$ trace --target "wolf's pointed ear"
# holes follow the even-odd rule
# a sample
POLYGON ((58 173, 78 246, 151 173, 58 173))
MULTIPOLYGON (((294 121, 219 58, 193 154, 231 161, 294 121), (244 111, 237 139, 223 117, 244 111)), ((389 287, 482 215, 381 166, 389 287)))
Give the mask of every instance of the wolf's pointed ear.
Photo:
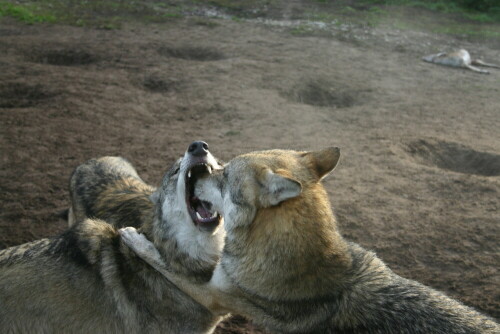
POLYGON ((266 174, 264 187, 268 190, 264 192, 261 199, 263 204, 271 206, 276 205, 288 199, 296 197, 301 193, 302 188, 301 184, 297 181, 287 177, 280 175, 269 170, 266 174))
POLYGON ((340 156, 340 149, 337 147, 330 147, 322 150, 316 151, 307 152, 304 156, 310 160, 311 164, 319 179, 323 178, 331 172, 336 166, 339 160, 340 156))

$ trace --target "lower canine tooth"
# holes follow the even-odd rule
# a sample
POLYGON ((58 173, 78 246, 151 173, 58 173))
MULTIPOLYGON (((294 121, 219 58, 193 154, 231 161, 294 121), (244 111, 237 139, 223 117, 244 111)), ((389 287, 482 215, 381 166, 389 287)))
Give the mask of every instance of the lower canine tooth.
POLYGON ((188 174, 188 178, 191 178, 191 171, 189 171, 188 174))
POLYGON ((202 219, 201 215, 197 212, 196 211, 196 215, 198 219, 202 219))

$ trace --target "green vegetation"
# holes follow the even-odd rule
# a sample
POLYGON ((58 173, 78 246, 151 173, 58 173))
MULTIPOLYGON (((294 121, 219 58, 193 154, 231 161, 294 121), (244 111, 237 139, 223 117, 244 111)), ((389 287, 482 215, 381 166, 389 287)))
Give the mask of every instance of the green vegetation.
POLYGON ((249 10, 257 10, 263 7, 268 6, 273 4, 274 0, 210 0, 206 1, 196 1, 199 3, 207 3, 211 5, 232 10, 240 11, 249 10))
POLYGON ((437 27, 433 29, 434 32, 444 34, 463 35, 480 37, 493 38, 500 38, 500 31, 491 29, 482 29, 478 30, 471 27, 467 25, 451 25, 447 26, 437 27))
MULTIPOLYGON (((353 25, 371 27, 387 25, 404 30, 425 30, 439 33, 492 38, 499 38, 500 6, 499 0, 361 0, 357 1, 347 0, 310 0, 303 13, 294 13, 296 19, 324 22, 328 25, 353 25)), ((27 24, 48 22, 106 29, 120 29, 125 22, 134 21, 149 23, 169 23, 184 18, 186 14, 207 6, 213 6, 231 15, 232 21, 241 22, 247 18, 274 16, 282 12, 287 0, 156 0, 141 1, 119 0, 30 0, 5 1, 0 0, 0 17, 11 17, 27 24)), ((316 25, 305 23, 291 28, 290 33, 296 36, 331 36, 331 32, 316 25)), ((212 18, 194 17, 189 20, 194 24, 213 28, 221 25, 212 18)))
POLYGON ((55 16, 51 15, 46 15, 38 13, 40 9, 33 5, 15 5, 11 3, 4 1, 0 1, 0 17, 11 17, 25 23, 30 24, 45 22, 55 22, 56 20, 55 16))
MULTIPOLYGON (((413 30, 472 37, 477 38, 500 38, 500 28, 498 24, 500 20, 500 4, 495 6, 495 1, 470 1, 466 5, 467 0, 363 0, 355 2, 346 0, 324 2, 316 0, 309 0, 318 4, 303 14, 307 20, 318 21, 341 26, 350 25, 372 27, 383 26, 392 27, 402 30, 413 30)), ((289 30, 292 35, 302 36, 318 35, 314 26, 302 25, 289 30)))
POLYGON ((112 1, 102 0, 83 1, 79 0, 41 0, 33 1, 17 1, 16 3, 4 1, 0 1, 0 17, 11 17, 28 24, 44 22, 66 24, 80 26, 88 26, 106 29, 119 29, 123 23, 129 20, 138 20, 144 22, 166 22, 177 19, 182 18, 183 6, 180 1, 173 0, 157 2, 147 1, 149 2, 138 1, 116 0, 112 1))
POLYGON ((310 12, 312 13, 307 13, 307 16, 309 20, 316 21, 329 22, 336 21, 337 17, 337 16, 334 15, 326 12, 310 12))
POLYGON ((306 36, 311 34, 314 30, 311 26, 304 24, 300 24, 290 29, 290 33, 293 35, 298 36, 306 36))
POLYGON ((366 4, 398 6, 407 6, 424 8, 429 10, 446 13, 460 14, 469 19, 485 23, 490 22, 500 22, 500 2, 497 0, 363 0, 362 2, 366 4))
POLYGON ((404 6, 388 9, 389 14, 384 17, 379 21, 386 25, 391 26, 401 30, 407 30, 428 31, 440 34, 450 34, 465 37, 492 38, 496 38, 500 37, 500 28, 497 21, 492 21, 491 14, 486 14, 484 18, 478 17, 471 18, 470 14, 466 15, 461 12, 454 12, 445 14, 433 13, 419 15, 415 18, 415 12, 404 6))

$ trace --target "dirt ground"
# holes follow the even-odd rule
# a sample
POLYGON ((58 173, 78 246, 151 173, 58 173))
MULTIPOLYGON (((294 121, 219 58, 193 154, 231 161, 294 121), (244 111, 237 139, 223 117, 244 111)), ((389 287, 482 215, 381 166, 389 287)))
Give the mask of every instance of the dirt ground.
MULTIPOLYGON (((157 186, 165 169, 197 138, 208 142, 213 154, 225 160, 251 150, 282 148, 311 150, 333 145, 341 147, 341 163, 325 183, 344 236, 377 253, 396 273, 433 287, 500 320, 500 69, 486 75, 424 63, 420 59, 424 54, 461 47, 488 62, 500 62, 499 43, 478 42, 421 32, 376 29, 324 36, 290 34, 290 29, 272 22, 215 20, 216 24, 190 17, 163 24, 128 24, 114 31, 54 25, 29 26, 6 19, 0 20, 0 132, 1 144, 0 189, 0 248, 58 234, 67 227, 55 214, 69 205, 67 185, 71 170, 89 158, 116 154, 130 159, 146 182, 157 186)), ((217 333, 256 333, 261 332, 239 317, 220 325, 217 333)))

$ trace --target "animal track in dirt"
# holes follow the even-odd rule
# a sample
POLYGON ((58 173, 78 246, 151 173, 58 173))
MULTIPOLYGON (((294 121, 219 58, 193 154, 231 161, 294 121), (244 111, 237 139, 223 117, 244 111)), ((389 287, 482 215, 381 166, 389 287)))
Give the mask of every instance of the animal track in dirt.
POLYGON ((11 83, 4 83, 0 84, 0 108, 22 108, 34 106, 55 95, 55 93, 48 91, 41 85, 31 85, 15 82, 11 83))
POLYGON ((294 86, 288 91, 282 92, 282 95, 286 98, 292 101, 310 105, 324 107, 345 108, 360 104, 363 102, 366 89, 355 89, 347 87, 341 82, 337 82, 330 80, 320 78, 304 80, 294 86))
POLYGON ((169 92, 179 90, 182 84, 180 81, 173 79, 167 79, 162 77, 158 75, 152 74, 154 75, 148 75, 144 77, 142 84, 145 89, 152 92, 159 92, 157 93, 165 92, 169 92))
POLYGON ((78 49, 73 49, 58 49, 38 50, 34 50, 31 55, 28 55, 28 58, 32 61, 44 64, 56 65, 61 66, 70 66, 87 65, 96 62, 98 59, 98 57, 84 50, 78 49))
POLYGON ((188 60, 207 61, 212 61, 221 60, 227 58, 225 54, 214 48, 210 47, 197 47, 186 46, 182 47, 162 47, 157 50, 162 55, 177 58, 188 60))
POLYGON ((444 169, 460 173, 487 176, 496 176, 500 175, 500 155, 484 152, 477 151, 473 149, 460 144, 430 139, 422 139, 408 143, 404 148, 405 151, 414 159, 418 162, 426 165, 435 166, 444 169))

